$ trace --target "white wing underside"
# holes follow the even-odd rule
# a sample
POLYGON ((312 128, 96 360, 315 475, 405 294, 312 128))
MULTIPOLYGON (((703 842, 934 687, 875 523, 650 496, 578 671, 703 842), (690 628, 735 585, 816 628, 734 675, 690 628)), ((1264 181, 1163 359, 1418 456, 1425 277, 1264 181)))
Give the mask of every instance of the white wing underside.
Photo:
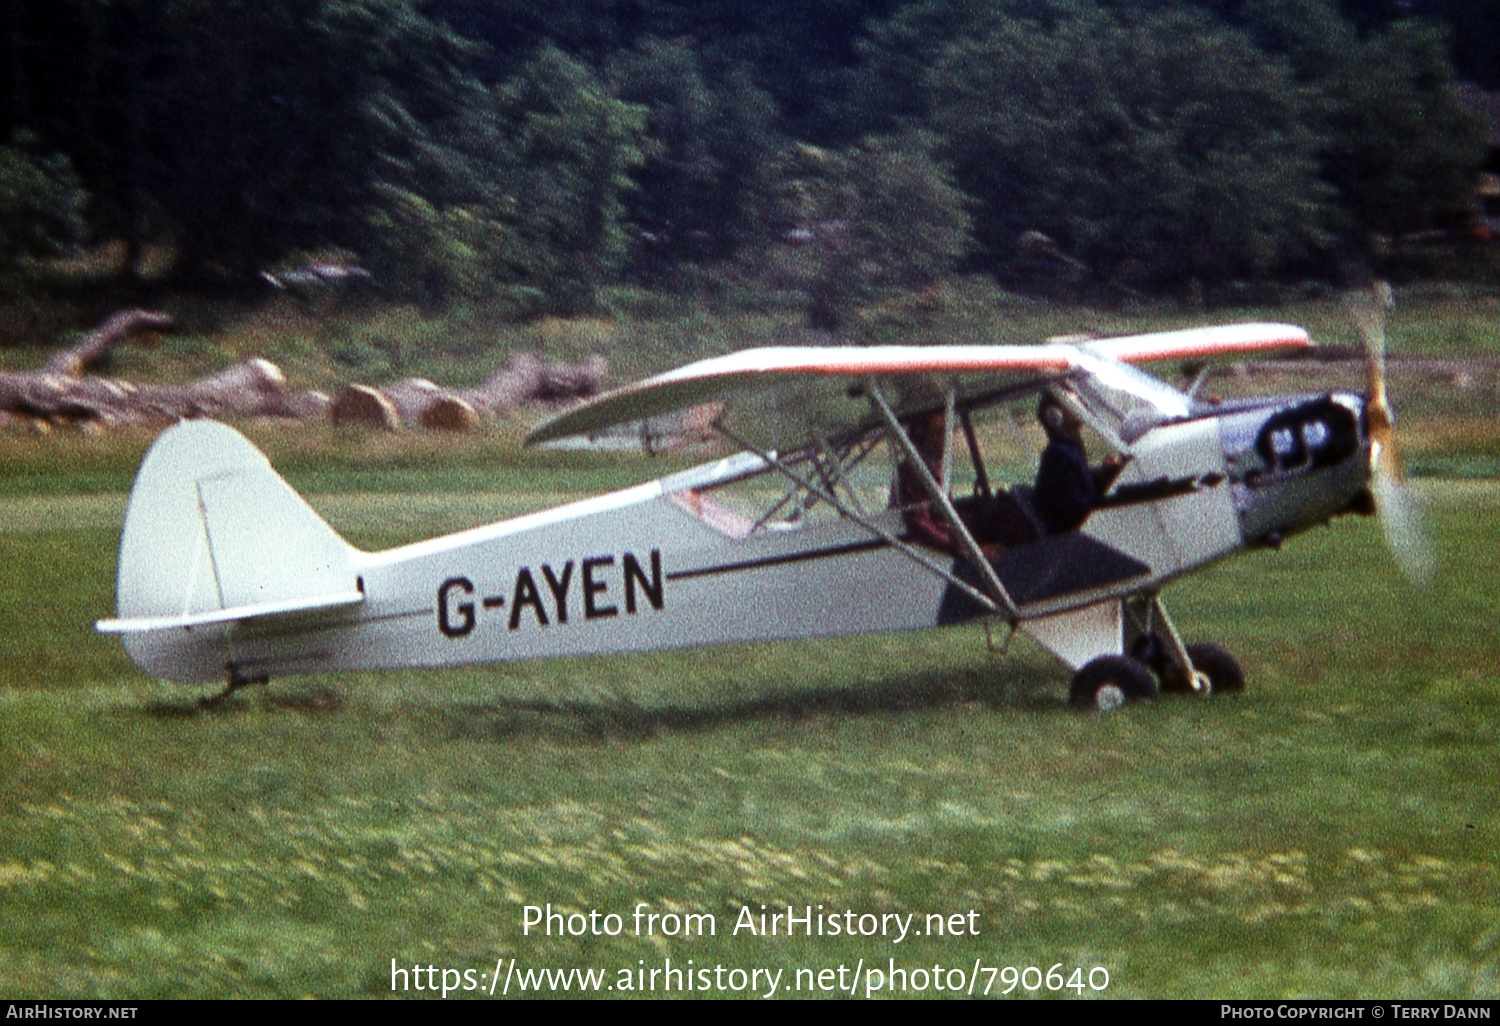
POLYGON ((899 416, 940 408, 950 393, 958 404, 981 402, 1084 371, 1099 359, 1131 364, 1165 360, 1201 359, 1311 346, 1305 329, 1285 324, 1259 323, 1211 327, 1087 341, 1023 346, 896 346, 857 348, 807 347, 761 348, 701 361, 622 387, 541 423, 528 435, 528 444, 604 434, 632 425, 643 438, 679 431, 684 413, 704 408, 745 442, 767 450, 789 451, 861 431, 880 422, 860 385, 873 379, 899 416))

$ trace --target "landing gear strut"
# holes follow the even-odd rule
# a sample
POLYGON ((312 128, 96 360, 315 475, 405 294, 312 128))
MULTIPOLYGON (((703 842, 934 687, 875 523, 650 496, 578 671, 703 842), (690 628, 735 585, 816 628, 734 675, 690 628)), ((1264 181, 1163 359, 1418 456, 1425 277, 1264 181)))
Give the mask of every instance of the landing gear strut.
POLYGON ((1135 635, 1126 648, 1134 658, 1149 667, 1159 681, 1161 692, 1204 696, 1241 693, 1245 687, 1245 675, 1237 660, 1226 649, 1214 644, 1186 644, 1157 595, 1140 597, 1127 606, 1135 635))

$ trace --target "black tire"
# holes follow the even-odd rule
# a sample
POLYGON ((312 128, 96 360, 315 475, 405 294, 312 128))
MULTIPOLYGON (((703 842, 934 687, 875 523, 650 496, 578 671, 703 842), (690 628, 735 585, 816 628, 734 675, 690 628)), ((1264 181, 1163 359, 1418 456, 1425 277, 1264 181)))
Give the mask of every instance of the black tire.
MULTIPOLYGON (((1237 694, 1245 689, 1244 673, 1234 656, 1221 647, 1213 644, 1187 645, 1187 652, 1196 670, 1208 678, 1209 688, 1206 694, 1237 694)), ((1166 654, 1165 646, 1155 634, 1140 637, 1133 647, 1132 654, 1148 666, 1158 679, 1161 693, 1177 695, 1198 695, 1184 675, 1166 654)))
POLYGON ((1070 689, 1070 703, 1077 708, 1100 712, 1111 712, 1130 702, 1154 699, 1159 693, 1157 681, 1145 664, 1131 657, 1110 655, 1098 657, 1088 663, 1075 674, 1070 689))
POLYGON ((1237 660, 1226 650, 1214 644, 1196 644, 1187 646, 1188 655, 1197 671, 1208 677, 1211 695, 1239 694, 1245 690, 1245 675, 1237 660))
POLYGON ((1145 633, 1137 637, 1131 647, 1130 655, 1143 664, 1154 674, 1159 683, 1160 693, 1166 693, 1186 690, 1179 673, 1175 675, 1172 662, 1166 653, 1165 647, 1159 636, 1154 633, 1145 633))

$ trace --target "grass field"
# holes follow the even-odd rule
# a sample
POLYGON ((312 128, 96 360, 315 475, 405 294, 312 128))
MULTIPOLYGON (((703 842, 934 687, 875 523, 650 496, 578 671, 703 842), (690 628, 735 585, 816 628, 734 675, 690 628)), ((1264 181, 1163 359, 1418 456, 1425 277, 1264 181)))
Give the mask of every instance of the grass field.
MULTIPOLYGON (((112 610, 114 549, 135 442, 112 452, 79 455, 68 488, 13 485, 0 502, 0 967, 0 993, 8 997, 382 996, 392 993, 392 968, 436 967, 437 975, 397 977, 425 996, 443 981, 486 989, 495 970, 602 968, 606 987, 665 966, 780 971, 778 997, 844 983, 857 965, 907 968, 904 993, 933 995, 979 966, 978 991, 1024 993, 1056 964, 1067 996, 1500 996, 1500 618, 1500 484, 1483 481, 1426 484, 1444 574, 1421 592, 1396 580, 1371 521, 1348 519, 1183 582, 1167 595, 1186 633, 1234 649, 1252 676, 1247 695, 1204 702, 1168 700, 1101 719, 1067 709, 1064 673, 1026 641, 992 656, 980 628, 613 659, 277 682, 205 712, 197 691, 148 682, 90 622, 112 610), (766 937, 733 930, 742 910, 872 914, 941 915, 960 935, 766 937), (616 936, 523 933, 527 905, 620 918, 616 936), (649 914, 686 916, 639 936, 631 914, 642 902, 649 914), (1021 979, 983 967, 1040 968, 1021 979)), ((640 467, 551 457, 492 474, 480 457, 431 477, 411 467, 386 491, 357 469, 292 470, 334 524, 368 548, 468 525, 639 476, 640 467)), ((767 978, 716 977, 730 993, 767 993, 767 978)))
MULTIPOLYGON (((975 983, 976 993, 1122 997, 1500 997, 1500 481, 1492 370, 1468 386, 1393 378, 1411 465, 1421 473, 1444 571, 1423 591, 1397 578, 1372 522, 1350 518, 1181 582, 1166 595, 1189 640, 1215 640, 1241 656, 1252 681, 1244 697, 1163 701, 1106 718, 1079 716, 1066 706, 1066 672, 1023 638, 994 655, 981 628, 620 658, 281 681, 205 710, 199 691, 146 680, 91 622, 112 612, 115 551, 127 487, 151 434, 0 436, 0 972, 0 997, 346 997, 486 993, 497 970, 516 994, 527 971, 601 970, 602 980, 552 980, 553 989, 753 994, 797 995, 864 992, 879 980, 854 969, 907 970, 890 994, 933 996, 975 983), (763 936, 735 926, 764 912, 814 909, 823 935, 763 936), (833 935, 827 924, 847 911, 899 930, 907 937, 833 935), (569 919, 527 932, 527 909, 549 909, 569 919)), ((521 421, 469 440, 256 432, 274 462, 355 543, 374 548, 452 530, 660 475, 682 461, 516 452, 521 421)), ((1487 358, 1500 351, 1492 296, 1403 297, 1390 327, 1397 352, 1487 358)), ((145 379, 198 374, 239 356, 270 352, 303 384, 333 373, 281 329, 178 340, 170 354, 124 355, 116 372, 145 379)), ((515 345, 570 357, 605 331, 647 371, 699 353, 703 324, 541 323, 515 345)), ((1175 327, 1116 318, 1082 325, 1042 309, 1034 322, 959 293, 943 333, 1026 342, 1053 330, 1175 327)), ((1308 324, 1325 342, 1352 342, 1337 303, 1263 313, 1308 324)), ((774 341, 770 326, 736 321, 708 332, 723 347, 774 341)), ((473 373, 471 354, 444 352, 414 369, 445 379, 473 373)), ((364 325, 371 338, 414 328, 364 325)))

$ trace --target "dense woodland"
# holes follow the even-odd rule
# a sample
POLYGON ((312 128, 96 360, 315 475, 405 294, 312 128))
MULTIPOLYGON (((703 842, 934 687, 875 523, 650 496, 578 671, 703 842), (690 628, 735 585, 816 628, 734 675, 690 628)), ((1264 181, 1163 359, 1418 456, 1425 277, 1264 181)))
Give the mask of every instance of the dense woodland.
POLYGON ((920 288, 955 268, 1025 287, 1154 294, 1320 276, 1338 255, 1462 221, 1483 153, 1481 124, 1455 96, 1457 56, 1469 77, 1486 77, 1498 3, 1340 3, 1319 0, 557 0, 8 0, 0 32, 0 289, 109 285, 246 293, 309 261, 358 266, 365 288, 402 303, 484 305, 520 316, 596 309, 604 291, 625 287, 709 294, 734 282, 802 290, 815 323, 835 325, 849 304, 882 288, 920 288))

